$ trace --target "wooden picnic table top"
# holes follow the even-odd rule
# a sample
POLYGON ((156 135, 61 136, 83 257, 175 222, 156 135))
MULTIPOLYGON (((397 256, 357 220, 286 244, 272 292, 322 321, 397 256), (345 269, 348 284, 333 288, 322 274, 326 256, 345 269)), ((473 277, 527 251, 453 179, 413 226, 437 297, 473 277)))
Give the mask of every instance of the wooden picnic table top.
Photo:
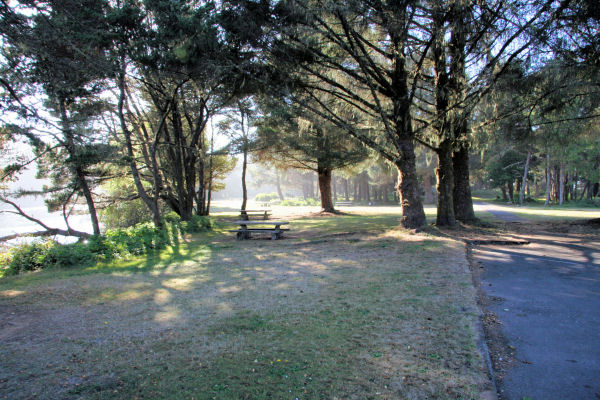
POLYGON ((243 213, 246 212, 269 212, 272 210, 270 209, 263 209, 259 210, 238 210, 238 211, 243 213))
POLYGON ((270 220, 256 220, 258 221, 252 220, 237 220, 239 221, 234 221, 235 224, 242 225, 266 225, 264 224, 280 226, 281 225, 286 225, 290 223, 288 221, 270 220))

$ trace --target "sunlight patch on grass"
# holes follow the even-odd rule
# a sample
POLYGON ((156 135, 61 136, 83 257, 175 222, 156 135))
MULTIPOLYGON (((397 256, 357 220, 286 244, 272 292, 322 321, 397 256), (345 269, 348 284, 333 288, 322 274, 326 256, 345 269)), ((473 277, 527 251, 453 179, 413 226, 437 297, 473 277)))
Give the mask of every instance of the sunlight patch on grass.
POLYGON ((164 311, 157 312, 154 317, 154 321, 161 324, 169 324, 180 319, 181 313, 177 308, 170 306, 166 306, 164 311))
POLYGON ((0 291, 0 297, 4 297, 11 298, 15 297, 20 296, 26 293, 25 291, 19 290, 9 290, 11 289, 7 290, 0 291))
POLYGON ((188 291, 192 289, 195 281, 194 277, 186 277, 182 278, 172 278, 167 280, 163 280, 162 283, 163 286, 171 289, 183 291, 188 291))
MULTIPOLYGON (((358 399, 371 398, 452 398, 477 399, 487 383, 483 362, 474 345, 477 310, 462 243, 397 228, 399 214, 311 218, 291 223, 299 238, 279 241, 238 241, 227 232, 206 238, 192 237, 189 242, 161 257, 116 263, 113 274, 97 273, 48 279, 43 285, 22 288, 29 296, 27 309, 37 309, 48 295, 54 296, 36 322, 0 351, 1 366, 25 368, 29 373, 0 376, 13 397, 73 397, 115 399, 120 398, 196 398, 200 399, 331 398, 358 399), (67 369, 46 367, 50 364, 70 367, 67 369), (325 239, 312 241, 317 234, 325 239), (39 298, 29 292, 44 293, 39 298)), ((0 297, 3 306, 18 307, 23 296, 0 297)))

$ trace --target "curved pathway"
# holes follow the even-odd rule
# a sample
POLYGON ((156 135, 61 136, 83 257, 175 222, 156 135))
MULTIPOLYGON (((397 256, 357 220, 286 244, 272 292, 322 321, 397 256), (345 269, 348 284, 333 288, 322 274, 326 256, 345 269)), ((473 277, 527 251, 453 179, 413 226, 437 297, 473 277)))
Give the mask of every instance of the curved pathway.
MULTIPOLYGON (((501 322, 500 328, 513 355, 508 367, 498 385, 501 399, 600 399, 600 341, 599 337, 600 317, 600 240, 598 236, 548 233, 530 235, 531 244, 524 246, 508 246, 484 245, 473 247, 474 260, 480 262, 483 269, 480 276, 481 288, 491 302, 487 309, 496 315, 501 322)), ((519 217, 486 204, 486 210, 507 222, 516 222, 519 217)))
POLYGON ((476 212, 487 212, 504 222, 527 222, 527 219, 519 216, 506 207, 483 202, 474 202, 474 207, 476 212))

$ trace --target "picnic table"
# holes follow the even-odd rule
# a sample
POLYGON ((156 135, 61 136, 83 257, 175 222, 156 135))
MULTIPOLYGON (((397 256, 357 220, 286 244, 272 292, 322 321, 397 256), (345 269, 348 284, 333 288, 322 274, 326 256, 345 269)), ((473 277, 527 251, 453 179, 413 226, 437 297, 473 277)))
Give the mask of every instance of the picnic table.
POLYGON ((286 231, 290 229, 281 228, 281 226, 289 224, 289 221, 261 221, 239 220, 234 222, 235 224, 240 225, 240 229, 230 230, 230 232, 236 232, 238 240, 250 239, 252 233, 270 233, 271 237, 271 240, 275 240, 280 239, 283 235, 283 231, 286 231), (264 227, 268 225, 274 227, 264 227), (263 227, 255 227, 258 225, 263 227))
POLYGON ((268 220, 271 210, 269 209, 262 209, 260 210, 239 210, 240 214, 240 219, 245 220, 250 220, 250 216, 255 216, 260 217, 264 220, 268 220))

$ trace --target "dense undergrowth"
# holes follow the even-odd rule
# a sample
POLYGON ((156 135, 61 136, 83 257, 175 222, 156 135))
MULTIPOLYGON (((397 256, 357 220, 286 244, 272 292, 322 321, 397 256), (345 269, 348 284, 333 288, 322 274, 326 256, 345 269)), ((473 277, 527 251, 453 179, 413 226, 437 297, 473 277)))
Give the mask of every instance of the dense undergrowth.
POLYGON ((209 217, 201 216, 194 216, 188 221, 181 221, 178 215, 174 213, 168 213, 164 218, 163 228, 159 228, 150 223, 141 223, 127 228, 111 229, 100 235, 96 235, 85 241, 68 244, 62 244, 52 240, 44 240, 15 246, 0 254, 0 276, 16 275, 20 273, 50 268, 67 268, 77 266, 89 266, 99 262, 104 262, 119 258, 125 258, 154 253, 174 244, 186 233, 193 233, 206 231, 212 229, 213 223, 209 217))

